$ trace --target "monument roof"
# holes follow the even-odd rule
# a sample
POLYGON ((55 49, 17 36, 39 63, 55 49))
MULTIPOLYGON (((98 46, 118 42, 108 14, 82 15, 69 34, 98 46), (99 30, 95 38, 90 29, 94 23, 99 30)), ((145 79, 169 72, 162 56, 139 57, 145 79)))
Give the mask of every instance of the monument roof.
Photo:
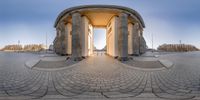
MULTIPOLYGON (((82 11, 90 9, 92 10, 92 9, 96 10, 97 9, 102 9, 100 8, 105 9, 109 9, 116 10, 114 9, 125 11, 132 14, 133 15, 138 19, 143 28, 145 27, 144 21, 143 20, 140 14, 136 11, 130 8, 122 6, 112 5, 80 5, 82 6, 77 6, 69 8, 66 9, 59 14, 55 22, 54 27, 56 27, 59 22, 62 18, 64 16, 69 13, 71 13, 71 12, 80 10, 82 11)), ((98 21, 101 22, 103 21, 98 21)))

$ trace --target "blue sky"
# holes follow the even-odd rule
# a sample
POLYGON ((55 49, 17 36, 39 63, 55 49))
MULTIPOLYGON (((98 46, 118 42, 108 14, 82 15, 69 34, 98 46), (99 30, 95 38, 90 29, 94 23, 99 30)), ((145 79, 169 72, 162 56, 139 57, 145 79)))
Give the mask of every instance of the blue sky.
MULTIPOLYGON (((154 48, 161 44, 166 43, 179 43, 179 39, 183 43, 192 44, 200 48, 200 12, 200 0, 139 0, 1 0, 0 3, 0 48, 4 46, 4 45, 16 43, 19 39, 22 44, 37 43, 41 43, 45 44, 45 40, 46 32, 48 35, 48 44, 51 44, 56 35, 55 30, 53 26, 55 20, 58 14, 65 9, 73 6, 89 4, 108 4, 126 6, 131 8, 139 12, 143 18, 147 28, 144 29, 144 36, 146 40, 148 46, 151 47, 151 36, 153 33, 154 41, 154 48)), ((100 37, 95 40, 95 44, 98 44, 99 48, 105 46, 100 42, 105 41, 105 36, 101 32, 97 30, 96 37, 100 37)))
POLYGON ((97 49, 101 49, 105 47, 106 43, 106 29, 102 28, 94 28, 94 45, 97 49))

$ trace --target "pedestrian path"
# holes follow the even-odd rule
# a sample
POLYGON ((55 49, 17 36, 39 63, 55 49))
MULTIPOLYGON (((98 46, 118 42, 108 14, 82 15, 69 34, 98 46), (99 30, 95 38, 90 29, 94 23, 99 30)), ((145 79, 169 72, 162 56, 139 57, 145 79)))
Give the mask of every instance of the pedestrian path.
POLYGON ((138 69, 131 68, 120 62, 108 56, 102 55, 96 56, 92 56, 76 64, 72 67, 67 68, 60 70, 56 70, 50 71, 30 69, 24 66, 24 63, 27 55, 16 55, 10 57, 9 60, 1 59, 0 74, 0 100, 9 99, 17 100, 15 98, 22 99, 59 99, 64 100, 68 99, 77 100, 95 100, 93 99, 101 100, 114 99, 119 100, 123 99, 124 100, 143 100, 147 99, 154 100, 171 99, 175 100, 182 99, 194 99, 200 97, 200 67, 196 66, 182 66, 181 63, 175 63, 174 67, 168 69, 147 71, 138 69), (18 61, 16 61, 16 57, 18 57, 18 61))

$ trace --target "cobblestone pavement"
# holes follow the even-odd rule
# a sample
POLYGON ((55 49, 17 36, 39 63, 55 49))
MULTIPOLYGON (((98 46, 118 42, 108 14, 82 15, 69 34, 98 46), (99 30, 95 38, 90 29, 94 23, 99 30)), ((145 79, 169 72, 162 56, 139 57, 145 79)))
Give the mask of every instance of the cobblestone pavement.
POLYGON ((96 99, 100 100, 104 99, 123 100, 144 100, 148 99, 149 100, 172 99, 176 100, 189 99, 194 99, 198 100, 200 96, 200 52, 194 53, 177 54, 162 56, 163 59, 169 59, 174 62, 174 66, 172 68, 168 69, 154 71, 150 70, 141 70, 132 68, 120 63, 120 62, 102 54, 95 56, 90 57, 76 64, 71 67, 66 67, 66 69, 51 71, 38 70, 30 69, 24 66, 24 62, 28 59, 35 57, 38 56, 34 54, 18 53, 0 53, 0 99, 4 100, 9 99, 18 100, 27 99, 33 99, 56 100, 62 100, 67 99, 78 100, 76 99, 85 100, 92 100, 96 99))

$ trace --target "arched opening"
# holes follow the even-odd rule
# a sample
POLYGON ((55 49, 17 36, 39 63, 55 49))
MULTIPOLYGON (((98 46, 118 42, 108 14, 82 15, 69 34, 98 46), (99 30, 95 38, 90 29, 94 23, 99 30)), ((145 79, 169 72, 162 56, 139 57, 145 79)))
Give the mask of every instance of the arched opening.
POLYGON ((106 44, 106 28, 94 28, 94 49, 99 50, 101 50, 105 48, 106 44))
POLYGON ((94 46, 94 50, 93 48, 94 52, 94 55, 98 56, 99 54, 102 55, 106 52, 106 28, 94 28, 94 44, 93 42, 94 46))

